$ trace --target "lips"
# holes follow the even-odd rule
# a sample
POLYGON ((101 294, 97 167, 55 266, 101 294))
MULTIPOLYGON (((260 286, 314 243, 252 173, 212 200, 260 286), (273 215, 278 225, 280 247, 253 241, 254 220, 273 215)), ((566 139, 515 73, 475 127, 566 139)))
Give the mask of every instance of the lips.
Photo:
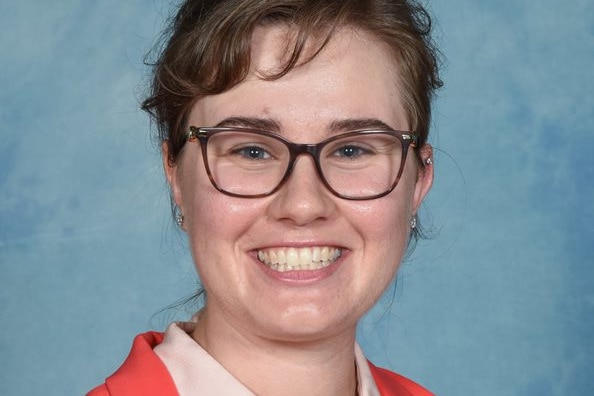
POLYGON ((257 255, 259 260, 274 271, 282 272, 291 271, 317 270, 327 267, 339 258, 343 251, 339 248, 327 246, 313 246, 315 247, 291 248, 276 248, 262 249, 258 250, 257 255))

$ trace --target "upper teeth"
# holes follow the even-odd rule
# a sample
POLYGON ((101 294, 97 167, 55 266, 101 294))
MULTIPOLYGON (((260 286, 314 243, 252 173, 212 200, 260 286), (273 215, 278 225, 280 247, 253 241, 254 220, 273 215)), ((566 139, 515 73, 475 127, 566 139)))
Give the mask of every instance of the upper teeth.
POLYGON ((341 254, 341 249, 337 248, 324 246, 324 247, 288 248, 279 248, 260 250, 258 252, 258 259, 272 269, 283 272, 291 270, 314 270, 326 267, 338 258, 341 254))

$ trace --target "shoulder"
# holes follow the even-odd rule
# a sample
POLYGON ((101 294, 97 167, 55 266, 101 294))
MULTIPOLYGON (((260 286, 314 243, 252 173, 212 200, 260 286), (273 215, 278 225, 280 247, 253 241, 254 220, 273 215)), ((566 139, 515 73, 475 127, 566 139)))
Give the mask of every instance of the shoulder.
POLYGON ((163 341, 163 334, 156 332, 148 332, 139 335, 135 338, 129 355, 121 366, 116 372, 106 379, 105 383, 95 388, 86 395, 88 396, 153 396, 177 396, 178 394, 174 383, 165 366, 152 349, 163 341))
POLYGON ((106 385, 104 384, 98 386, 86 394, 86 396, 110 396, 109 390, 108 390, 106 385))
POLYGON ((403 376, 383 368, 377 367, 370 362, 369 363, 369 367, 378 388, 382 396, 435 396, 431 392, 421 386, 413 381, 403 376))

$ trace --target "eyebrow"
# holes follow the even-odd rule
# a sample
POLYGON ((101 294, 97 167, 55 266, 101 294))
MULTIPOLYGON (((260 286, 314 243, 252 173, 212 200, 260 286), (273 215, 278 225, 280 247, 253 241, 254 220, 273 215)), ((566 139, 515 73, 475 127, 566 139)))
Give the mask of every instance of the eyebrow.
POLYGON ((334 133, 339 132, 347 132, 361 130, 371 130, 375 129, 382 130, 393 130, 393 128, 386 123, 378 119, 372 118, 366 118, 362 119, 351 119, 337 120, 332 122, 329 127, 329 130, 334 133))
POLYGON ((246 117, 229 117, 216 124, 216 127, 243 127, 263 130, 272 132, 279 133, 281 129, 280 123, 273 119, 260 118, 246 117))
MULTIPOLYGON (((338 133, 362 130, 395 130, 390 125, 376 118, 362 118, 362 119, 348 118, 350 119, 336 120, 329 124, 328 131, 333 134, 338 133)), ((226 118, 215 125, 217 127, 243 127, 264 130, 280 134, 282 129, 280 122, 274 119, 267 118, 245 117, 238 116, 236 117, 230 117, 226 118)))

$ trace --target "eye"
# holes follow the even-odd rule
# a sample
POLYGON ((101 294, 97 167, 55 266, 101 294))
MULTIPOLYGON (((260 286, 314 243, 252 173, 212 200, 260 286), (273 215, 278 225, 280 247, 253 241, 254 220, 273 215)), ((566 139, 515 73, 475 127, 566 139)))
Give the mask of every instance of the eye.
POLYGON ((270 159, 271 157, 270 153, 263 148, 258 146, 245 146, 247 147, 242 147, 234 150, 233 153, 247 159, 254 160, 266 159, 270 159))
POLYGON ((346 145, 339 147, 334 151, 333 156, 348 159, 356 159, 361 157, 369 153, 369 151, 362 147, 350 144, 352 145, 346 145))

